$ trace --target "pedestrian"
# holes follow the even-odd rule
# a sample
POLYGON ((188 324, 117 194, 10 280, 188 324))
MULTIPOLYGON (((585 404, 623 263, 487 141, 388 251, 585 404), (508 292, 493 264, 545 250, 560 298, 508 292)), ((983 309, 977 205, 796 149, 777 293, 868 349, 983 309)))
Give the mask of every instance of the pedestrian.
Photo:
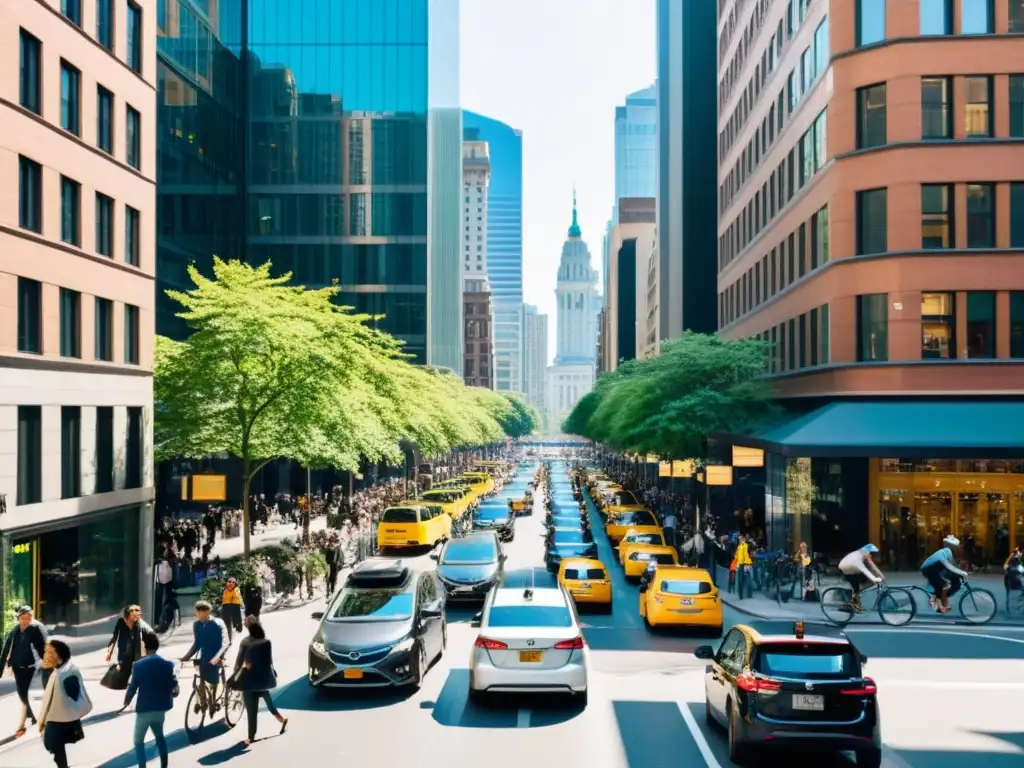
POLYGON ((674 549, 678 549, 678 543, 677 532, 678 522, 674 510, 670 508, 664 518, 663 523, 663 529, 667 545, 674 549))
POLYGON ((193 644, 180 661, 186 662, 198 654, 196 664, 202 680, 207 684, 198 686, 198 700, 196 704, 196 713, 205 708, 212 718, 218 710, 217 697, 219 681, 219 666, 223 660, 223 655, 228 649, 230 642, 228 631, 222 620, 212 617, 212 605, 203 599, 195 604, 195 620, 193 624, 193 644))
MULTIPOLYGON (((0 652, 0 676, 9 668, 13 671, 18 697, 21 703, 21 714, 19 724, 14 734, 14 738, 19 738, 26 733, 26 722, 30 720, 32 725, 36 725, 37 721, 29 701, 29 694, 37 666, 43 661, 47 637, 45 627, 34 619, 32 608, 26 605, 16 609, 17 624, 8 635, 0 652)), ((49 674, 48 670, 43 671, 43 683, 45 689, 49 674)))
POLYGON ((168 768, 168 750, 164 734, 165 713, 173 708, 174 698, 180 693, 174 662, 165 658, 158 653, 160 642, 156 635, 148 635, 143 639, 145 656, 135 663, 130 683, 125 696, 122 712, 129 706, 137 693, 138 699, 134 729, 134 747, 139 768, 146 768, 145 740, 147 732, 152 730, 160 759, 161 768, 168 768))
POLYGON ((220 615, 227 629, 229 642, 233 637, 234 632, 242 632, 242 611, 243 601, 236 577, 229 577, 226 583, 222 594, 220 615))
POLYGON ((258 708, 261 700, 266 704, 268 711, 281 723, 280 734, 284 733, 288 724, 288 719, 281 715, 274 705, 270 693, 277 685, 277 675, 273 665, 272 646, 258 617, 250 616, 244 622, 249 635, 241 641, 235 665, 236 672, 233 678, 232 687, 241 689, 247 713, 248 732, 247 737, 243 742, 245 746, 250 746, 256 737, 258 708))
POLYGON ((155 565, 156 599, 154 611, 154 615, 159 617, 165 614, 163 608, 168 598, 168 594, 174 585, 174 570, 170 562, 166 557, 161 555, 158 559, 155 565))
POLYGON ((108 664, 116 656, 116 661, 101 682, 102 686, 115 690, 126 690, 135 661, 142 657, 144 645, 143 638, 148 635, 155 635, 155 631, 143 620, 141 607, 133 604, 128 606, 123 610, 121 618, 117 621, 107 650, 106 659, 108 664))
POLYGON ((262 591, 259 585, 251 585, 246 591, 244 602, 245 612, 247 616, 254 616, 259 617, 261 612, 263 601, 262 591))
POLYGON ((326 584, 328 597, 334 594, 337 586, 337 581, 340 569, 342 565, 343 557, 339 538, 336 535, 332 534, 325 549, 325 558, 327 563, 326 584))
POLYGON ((39 722, 39 728, 45 748, 52 754, 57 768, 68 768, 66 745, 76 743, 84 738, 81 719, 91 712, 93 705, 87 693, 80 670, 71 660, 71 652, 66 643, 53 639, 44 648, 43 667, 53 671, 45 688, 39 722))

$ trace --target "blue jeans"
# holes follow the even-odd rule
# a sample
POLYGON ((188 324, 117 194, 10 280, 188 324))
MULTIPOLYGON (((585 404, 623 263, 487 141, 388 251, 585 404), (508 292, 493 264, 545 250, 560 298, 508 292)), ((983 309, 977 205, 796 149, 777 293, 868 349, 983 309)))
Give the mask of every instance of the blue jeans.
POLYGON ((145 739, 148 731, 152 730, 160 758, 160 765, 164 768, 168 766, 168 752, 164 734, 165 711, 154 711, 152 712, 137 712, 134 727, 134 745, 139 768, 145 768, 146 760, 145 739))

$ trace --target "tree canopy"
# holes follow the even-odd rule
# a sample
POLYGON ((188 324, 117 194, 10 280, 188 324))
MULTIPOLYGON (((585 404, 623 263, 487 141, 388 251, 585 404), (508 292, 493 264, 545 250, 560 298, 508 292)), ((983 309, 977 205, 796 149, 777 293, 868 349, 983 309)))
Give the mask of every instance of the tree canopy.
MULTIPOLYGON (((194 331, 186 342, 157 337, 155 353, 154 394, 156 405, 154 451, 157 460, 176 457, 197 458, 224 452, 242 459, 246 516, 250 482, 261 467, 275 458, 293 458, 308 467, 357 471, 361 460, 401 463, 404 443, 414 443, 426 457, 520 435, 522 418, 516 403, 496 392, 467 386, 452 373, 413 365, 398 340, 372 327, 372 317, 339 305, 337 285, 316 290, 290 284, 291 274, 273 277, 269 263, 257 267, 214 259, 212 280, 190 266, 191 291, 167 291, 183 308, 179 314, 194 331)), ((243 526, 248 551, 248 523, 243 526)))
POLYGON ((513 438, 520 438, 529 436, 535 433, 541 427, 541 417, 537 410, 520 395, 503 391, 500 395, 506 400, 508 407, 500 420, 501 427, 506 435, 513 438))
POLYGON ((775 409, 770 385, 763 377, 765 369, 765 344, 753 339, 726 341, 715 335, 687 333, 680 338, 664 342, 658 356, 647 360, 626 362, 600 378, 594 390, 580 400, 562 425, 563 432, 582 436, 620 450, 646 454, 656 454, 668 459, 701 458, 705 438, 713 432, 739 432, 755 426, 771 416, 775 409))

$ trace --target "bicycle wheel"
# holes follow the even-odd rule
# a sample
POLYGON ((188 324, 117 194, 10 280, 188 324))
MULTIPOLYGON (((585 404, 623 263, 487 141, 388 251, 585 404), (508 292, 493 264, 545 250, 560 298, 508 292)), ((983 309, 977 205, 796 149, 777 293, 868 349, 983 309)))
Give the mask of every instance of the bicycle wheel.
POLYGON ((993 593, 985 589, 971 588, 961 598, 959 602, 959 610, 964 619, 973 624, 984 624, 992 620, 997 610, 997 602, 993 593))
POLYGON ((240 720, 244 709, 244 703, 243 696, 241 691, 228 688, 225 685, 224 704, 224 719, 229 728, 233 728, 240 720))
POLYGON ((823 592, 821 596, 821 607, 826 618, 832 623, 838 626, 844 626, 850 622, 855 614, 854 610, 851 605, 852 595, 852 590, 841 587, 831 587, 823 592))
POLYGON ((878 600, 877 609, 880 619, 885 623, 892 626, 902 626, 912 621, 916 614, 916 603, 911 593, 907 590, 899 588, 891 588, 881 595, 878 600))
POLYGON ((205 722, 206 714, 206 707, 200 706, 200 701, 197 689, 194 687, 188 701, 185 716, 185 731, 190 740, 194 740, 195 735, 202 729, 205 722))

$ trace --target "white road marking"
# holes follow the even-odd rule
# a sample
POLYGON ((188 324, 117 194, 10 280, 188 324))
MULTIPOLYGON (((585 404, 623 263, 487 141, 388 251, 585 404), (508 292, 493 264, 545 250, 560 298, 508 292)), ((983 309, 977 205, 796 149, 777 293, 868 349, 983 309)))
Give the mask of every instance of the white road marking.
POLYGON ((691 712, 688 703, 680 702, 676 702, 682 716, 699 750, 707 765, 707 768, 723 768, 715 756, 703 733, 700 729, 691 712))
POLYGON ((943 681, 921 680, 892 680, 881 678, 882 682, 881 686, 883 689, 892 688, 950 689, 967 690, 1005 690, 1009 691, 1016 690, 1024 691, 1024 682, 943 681))
POLYGON ((1013 638, 990 634, 970 631, 907 627, 896 629, 869 628, 850 630, 859 633, 884 633, 896 631, 917 634, 945 635, 995 640, 1024 645, 1024 639, 1013 638))
POLYGON ((517 728, 530 728, 530 722, 531 714, 529 709, 519 709, 517 715, 517 728))

